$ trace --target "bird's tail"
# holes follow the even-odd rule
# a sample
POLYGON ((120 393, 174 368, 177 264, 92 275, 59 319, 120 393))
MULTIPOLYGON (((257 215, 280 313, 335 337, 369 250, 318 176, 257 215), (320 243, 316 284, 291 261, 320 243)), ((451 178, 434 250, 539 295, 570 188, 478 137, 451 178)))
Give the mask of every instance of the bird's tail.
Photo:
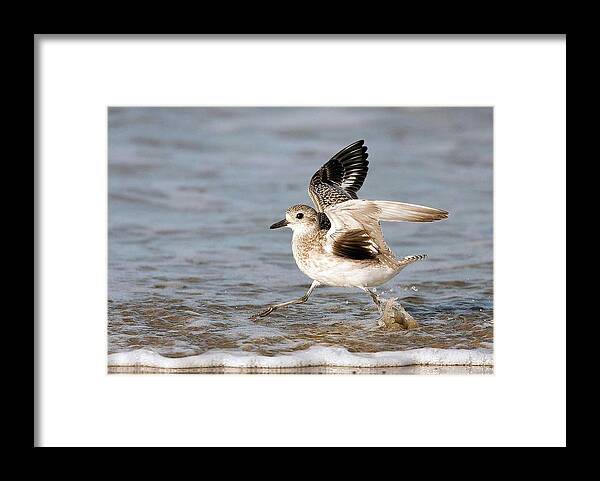
POLYGON ((398 270, 402 269, 408 265, 413 263, 417 261, 426 259, 427 255, 426 254, 423 254, 419 255, 413 255, 404 257, 396 260, 398 270))

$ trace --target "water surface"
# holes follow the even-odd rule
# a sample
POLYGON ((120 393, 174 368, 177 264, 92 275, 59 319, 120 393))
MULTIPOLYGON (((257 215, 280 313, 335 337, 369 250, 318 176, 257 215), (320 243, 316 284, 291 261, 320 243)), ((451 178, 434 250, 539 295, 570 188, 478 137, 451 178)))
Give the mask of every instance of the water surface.
POLYGON ((416 348, 491 349, 493 336, 492 233, 492 108, 110 108, 108 118, 109 216, 108 353, 147 349, 169 357, 198 355, 214 349, 274 356, 319 346, 343 347, 350 352, 402 351, 416 348), (311 283, 297 268, 291 255, 290 230, 270 231, 267 226, 283 217, 286 207, 298 203, 311 204, 306 191, 309 178, 335 152, 357 139, 364 139, 369 149, 370 172, 358 196, 362 198, 396 200, 438 207, 450 211, 449 220, 431 224, 383 224, 386 240, 398 256, 426 253, 429 259, 409 266, 379 290, 384 296, 397 297, 422 326, 412 331, 390 331, 377 327, 378 315, 369 297, 356 289, 318 287, 308 303, 276 312, 254 323, 248 318, 267 304, 300 297, 311 283))

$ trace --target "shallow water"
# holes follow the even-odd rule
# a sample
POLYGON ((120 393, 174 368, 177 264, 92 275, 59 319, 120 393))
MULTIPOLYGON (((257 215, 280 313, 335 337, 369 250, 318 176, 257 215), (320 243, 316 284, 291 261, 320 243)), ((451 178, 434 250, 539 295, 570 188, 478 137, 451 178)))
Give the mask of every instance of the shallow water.
POLYGON ((275 356, 319 346, 343 347, 353 354, 426 348, 491 349, 493 337, 492 232, 492 110, 488 108, 351 108, 337 109, 209 108, 110 108, 108 119, 109 214, 108 353, 146 349, 168 357, 193 356, 215 349, 275 356), (282 218, 288 205, 310 202, 305 189, 311 176, 334 152, 362 137, 369 149, 370 172, 359 194, 361 198, 396 200, 442 208, 450 212, 449 220, 431 224, 383 224, 387 241, 398 256, 426 253, 429 259, 409 266, 379 291, 384 297, 398 297, 407 311, 419 321, 419 330, 391 331, 377 327, 378 314, 368 296, 358 290, 318 287, 308 303, 279 311, 257 322, 248 319, 265 305, 301 296, 311 283, 296 267, 291 253, 290 230, 270 231, 267 226, 282 218))

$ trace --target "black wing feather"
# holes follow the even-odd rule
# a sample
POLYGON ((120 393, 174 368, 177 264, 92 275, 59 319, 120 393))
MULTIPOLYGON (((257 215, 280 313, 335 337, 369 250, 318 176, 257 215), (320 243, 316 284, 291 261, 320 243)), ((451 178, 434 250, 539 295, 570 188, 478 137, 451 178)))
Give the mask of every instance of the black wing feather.
POLYGON ((378 250, 366 231, 360 229, 356 229, 342 232, 333 236, 332 251, 335 255, 349 259, 360 260, 375 259, 378 254, 378 250))
POLYGON ((361 188, 368 173, 367 148, 364 144, 364 140, 360 140, 347 146, 336 154, 312 176, 309 186, 309 193, 318 210, 323 213, 325 207, 349 200, 358 198, 356 192, 361 188))
POLYGON ((317 215, 319 223, 319 229, 328 231, 331 227, 331 223, 329 219, 325 213, 321 212, 317 212, 317 215))

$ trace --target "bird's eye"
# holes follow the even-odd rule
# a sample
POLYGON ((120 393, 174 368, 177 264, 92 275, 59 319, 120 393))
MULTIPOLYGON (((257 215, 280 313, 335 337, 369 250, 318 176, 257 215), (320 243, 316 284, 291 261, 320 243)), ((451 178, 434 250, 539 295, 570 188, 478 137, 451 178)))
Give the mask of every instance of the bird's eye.
POLYGON ((302 219, 304 216, 304 214, 302 213, 298 213, 296 216, 297 219, 302 219))

